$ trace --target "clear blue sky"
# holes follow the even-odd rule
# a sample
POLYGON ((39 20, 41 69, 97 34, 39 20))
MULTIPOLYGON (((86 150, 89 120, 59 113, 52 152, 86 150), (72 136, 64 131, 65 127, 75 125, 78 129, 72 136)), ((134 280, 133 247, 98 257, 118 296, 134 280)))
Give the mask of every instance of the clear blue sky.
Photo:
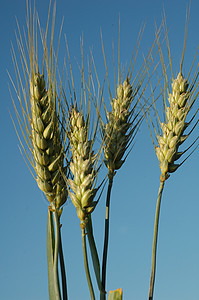
MULTIPOLYGON (((11 58, 11 40, 16 47, 15 35, 16 25, 15 16, 21 27, 25 26, 26 14, 26 0, 8 0, 1 1, 0 20, 1 50, 1 64, 0 80, 1 102, 0 118, 1 138, 0 157, 1 169, 0 250, 0 300, 48 300, 48 292, 46 248, 46 229, 48 205, 22 158, 18 147, 19 143, 14 130, 9 113, 14 114, 8 87, 9 80, 7 70, 14 76, 14 71, 11 58)), ((125 164, 115 177, 111 202, 111 223, 107 283, 107 290, 123 287, 125 300, 146 300, 148 296, 154 218, 160 171, 147 126, 144 123, 136 138, 134 147, 125 164)), ((140 48, 140 60, 154 39, 154 20, 160 25, 164 6, 166 14, 171 48, 174 60, 174 75, 178 72, 182 50, 186 9, 190 1, 180 0, 168 0, 163 2, 158 0, 122 1, 57 0, 57 33, 64 15, 63 33, 67 35, 71 56, 75 56, 80 62, 80 37, 83 33, 85 54, 92 48, 98 67, 99 74, 104 77, 104 66, 100 38, 100 27, 102 30, 106 54, 110 65, 112 57, 112 41, 117 44, 119 14, 121 21, 121 62, 128 65, 137 37, 141 25, 146 21, 146 26, 140 48)), ((196 151, 189 159, 166 183, 162 201, 158 249, 156 282, 154 300, 199 300, 199 241, 198 237, 199 223, 199 198, 198 179, 199 155, 196 151)), ((62 233, 68 281, 69 300, 88 300, 89 294, 83 264, 80 228, 75 209, 70 201, 64 208, 62 219, 63 226, 62 233)), ((192 59, 199 44, 199 4, 198 0, 192 0, 184 69, 186 76, 192 59)), ((93 214, 94 230, 99 251, 101 258, 104 223, 104 209, 105 193, 93 214)), ((40 18, 41 24, 45 28, 48 9, 48 0, 34 0, 40 18)), ((64 36, 62 35, 62 51, 64 51, 64 36)))

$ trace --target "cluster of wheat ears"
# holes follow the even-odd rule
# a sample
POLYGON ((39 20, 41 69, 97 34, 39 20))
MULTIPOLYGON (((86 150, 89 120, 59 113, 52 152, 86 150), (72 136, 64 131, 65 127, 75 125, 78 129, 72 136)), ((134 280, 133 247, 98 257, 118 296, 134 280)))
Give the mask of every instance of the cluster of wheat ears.
MULTIPOLYGON (((197 147, 197 138, 184 150, 178 150, 188 138, 198 124, 198 109, 196 103, 199 91, 197 52, 194 58, 188 77, 184 77, 182 71, 188 27, 185 28, 185 36, 181 62, 178 75, 174 77, 167 29, 165 19, 160 27, 156 32, 154 41, 138 72, 134 76, 134 69, 143 31, 141 29, 127 72, 120 70, 120 61, 118 65, 118 76, 115 89, 115 95, 112 97, 107 63, 102 39, 102 51, 105 67, 105 79, 101 85, 92 53, 90 57, 87 80, 83 64, 83 47, 82 51, 82 62, 79 66, 81 81, 81 89, 79 100, 77 96, 67 41, 66 45, 69 68, 64 63, 64 71, 60 72, 58 65, 58 53, 60 37, 56 53, 53 44, 55 17, 55 6, 53 12, 50 41, 50 46, 48 46, 48 37, 50 18, 48 18, 45 32, 43 32, 37 14, 27 6, 27 33, 23 36, 18 24, 18 33, 16 37, 19 57, 13 46, 12 55, 16 79, 10 78, 17 96, 12 96, 17 122, 13 121, 27 164, 41 190, 49 202, 47 228, 47 245, 49 300, 68 300, 64 255, 62 250, 61 221, 63 206, 69 197, 76 209, 80 222, 85 270, 91 299, 96 298, 89 269, 89 264, 86 244, 88 239, 94 271, 101 300, 106 299, 106 272, 108 249, 111 192, 115 175, 125 162, 132 148, 132 142, 139 131, 142 122, 147 122, 156 154, 158 159, 161 173, 155 218, 151 271, 151 277, 148 300, 153 299, 156 263, 156 255, 160 205, 164 186, 171 173, 175 172, 193 152, 197 147), (102 197, 102 193, 107 184, 103 257, 101 263, 98 254, 93 232, 92 215, 102 197), (103 163, 107 171, 105 177, 100 184, 97 179, 103 163), (162 97, 164 118, 162 121, 158 107, 158 102, 162 97), (108 86, 110 102, 110 112, 108 108, 107 97, 104 92, 104 83, 108 86), (169 65, 166 64, 162 49, 165 44, 168 51, 169 65), (154 77, 160 65, 162 70, 154 86, 154 77), (67 95, 62 74, 66 74, 66 80, 70 93, 67 95), (189 153, 180 163, 176 163, 185 153, 189 153), (39 46, 38 37, 40 37, 42 47, 39 54, 39 46), (95 92, 94 83, 98 85, 98 93, 95 92), (192 116, 186 120, 191 110, 192 116), (155 64, 157 57, 159 62, 155 64)), ((122 288, 109 292, 108 299, 122 299, 122 288)), ((51 10, 49 6, 49 17, 51 10)))

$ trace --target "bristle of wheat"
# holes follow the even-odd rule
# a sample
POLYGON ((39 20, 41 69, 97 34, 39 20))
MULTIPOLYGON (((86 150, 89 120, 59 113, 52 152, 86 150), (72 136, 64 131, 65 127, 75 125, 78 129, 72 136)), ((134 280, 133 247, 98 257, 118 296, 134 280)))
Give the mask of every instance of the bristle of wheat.
POLYGON ((32 137, 33 155, 35 163, 35 169, 37 176, 37 182, 39 187, 45 194, 53 209, 58 209, 66 202, 67 196, 67 189, 66 184, 61 174, 64 173, 63 162, 64 157, 63 156, 62 146, 60 136, 57 114, 52 92, 46 91, 44 76, 38 73, 35 73, 30 81, 31 108, 32 116, 31 127, 32 125, 32 137))

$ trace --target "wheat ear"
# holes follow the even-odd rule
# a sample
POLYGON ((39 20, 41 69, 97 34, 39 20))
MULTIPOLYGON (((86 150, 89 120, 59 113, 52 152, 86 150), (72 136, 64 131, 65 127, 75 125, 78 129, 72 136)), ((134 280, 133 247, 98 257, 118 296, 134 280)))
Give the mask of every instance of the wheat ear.
POLYGON ((70 165, 70 169, 75 179, 70 179, 68 180, 70 187, 73 192, 69 192, 72 201, 77 210, 77 214, 83 226, 87 215, 93 212, 96 204, 97 203, 93 201, 97 191, 95 187, 96 177, 96 170, 94 166, 96 162, 97 157, 92 150, 93 142, 94 141, 88 140, 88 125, 86 124, 82 113, 78 111, 76 107, 72 107, 70 114, 70 129, 69 138, 71 147, 72 159, 70 165))
POLYGON ((31 125, 32 127, 32 135, 33 155, 35 163, 35 169, 37 176, 37 182, 40 189, 45 193, 46 197, 50 203, 51 208, 54 210, 59 210, 62 205, 66 202, 67 196, 67 191, 66 184, 61 173, 64 173, 63 161, 64 161, 63 147, 61 143, 59 124, 54 96, 52 92, 45 89, 45 83, 44 76, 36 72, 30 82, 31 105, 32 119, 31 125))
POLYGON ((131 114, 130 109, 130 105, 132 101, 132 88, 130 84, 128 77, 124 82, 124 83, 119 85, 117 89, 117 94, 116 98, 113 98, 111 102, 112 111, 107 114, 108 122, 104 126, 103 130, 104 140, 104 153, 105 159, 104 161, 109 171, 109 178, 113 178, 115 171, 121 167, 124 162, 122 159, 126 150, 130 137, 127 133, 131 125, 128 121, 131 114))
POLYGON ((188 90, 188 85, 187 80, 185 80, 181 72, 177 75, 177 78, 173 80, 172 87, 172 91, 168 97, 169 106, 166 107, 166 123, 161 123, 162 135, 158 135, 158 145, 156 148, 156 154, 158 158, 161 172, 161 180, 163 181, 168 178, 168 174, 176 171, 180 164, 175 164, 175 161, 179 159, 181 154, 178 150, 179 146, 185 141, 188 136, 183 134, 188 125, 185 121, 187 115, 191 108, 188 104, 190 93, 188 90))

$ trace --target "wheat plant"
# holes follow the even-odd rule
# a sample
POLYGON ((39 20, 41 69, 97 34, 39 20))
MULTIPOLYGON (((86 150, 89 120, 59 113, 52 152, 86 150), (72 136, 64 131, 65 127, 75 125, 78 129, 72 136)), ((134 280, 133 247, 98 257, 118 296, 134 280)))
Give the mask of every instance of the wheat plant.
POLYGON ((72 201, 77 210, 77 214, 80 220, 80 224, 82 236, 83 249, 85 266, 86 273, 91 296, 91 299, 95 299, 94 292, 92 285, 88 264, 85 236, 86 223, 88 222, 88 218, 95 208, 97 202, 94 200, 97 190, 95 187, 97 171, 96 166, 95 168, 97 157, 92 149, 93 144, 93 140, 88 140, 88 123, 84 119, 83 114, 78 111, 76 107, 72 107, 70 114, 70 133, 69 137, 70 141, 72 156, 72 160, 70 165, 70 169, 75 179, 69 179, 69 185, 72 191, 69 194, 72 201))
MULTIPOLYGON (((61 225, 60 220, 64 203, 66 202, 68 194, 67 186, 63 178, 62 173, 67 174, 67 169, 65 166, 65 152, 66 134, 60 125, 60 120, 62 120, 60 105, 60 96, 61 92, 57 85, 56 77, 57 65, 57 56, 54 56, 53 43, 55 8, 54 8, 51 35, 51 40, 49 50, 47 46, 47 39, 49 18, 46 26, 46 30, 43 35, 35 9, 32 15, 31 8, 27 5, 27 34, 25 33, 23 37, 19 27, 16 37, 20 57, 19 62, 13 46, 12 50, 12 54, 16 77, 16 83, 11 79, 19 101, 19 109, 14 97, 12 97, 19 127, 21 131, 24 143, 15 123, 15 128, 28 165, 39 187, 44 194, 49 203, 48 213, 47 234, 47 248, 49 287, 49 296, 50 300, 67 299, 66 276, 62 249, 61 234, 61 225), (38 28, 39 28, 41 39, 41 43, 43 50, 42 64, 39 68, 38 39, 38 28), (58 267, 59 259, 60 261, 62 284, 62 297, 61 294, 58 267)), ((49 7, 49 16, 50 14, 50 5, 49 7)))
MULTIPOLYGON (((106 199, 105 220, 104 242, 102 264, 102 286, 105 291, 106 289, 106 283, 107 261, 109 237, 110 215, 110 200, 114 177, 119 169, 122 167, 132 149, 132 144, 138 132, 143 119, 143 115, 142 113, 143 107, 141 101, 150 80, 146 80, 147 68, 150 69, 152 65, 151 58, 151 54, 153 53, 159 31, 158 31, 153 43, 146 57, 146 66, 144 63, 138 67, 138 71, 135 72, 135 65, 139 50, 141 39, 144 31, 144 27, 142 27, 139 33, 138 37, 129 66, 124 79, 123 78, 124 71, 121 67, 120 62, 120 35, 119 33, 118 52, 118 58, 117 77, 115 70, 115 62, 114 65, 115 91, 115 97, 112 96, 107 64, 103 43, 102 39, 102 52, 103 52, 107 83, 110 99, 111 108, 109 112, 107 101, 102 93, 102 99, 106 116, 106 121, 104 122, 100 116, 101 134, 103 144, 104 162, 108 170, 108 186, 106 199)), ((105 300, 105 293, 101 292, 100 299, 105 300)), ((103 90, 100 86, 101 92, 103 90)), ((146 103, 144 105, 145 108, 146 103)))
POLYGON ((167 29, 165 18, 164 21, 165 36, 170 67, 172 78, 171 88, 170 90, 169 72, 164 59, 162 48, 158 40, 158 45, 163 74, 164 88, 158 77, 158 81, 163 101, 164 113, 164 120, 162 123, 155 101, 154 102, 155 97, 152 88, 153 102, 153 106, 156 116, 157 124, 160 126, 156 129, 155 122, 151 117, 151 113, 148 111, 149 118, 147 120, 154 147, 159 163, 161 173, 160 178, 160 185, 158 194, 155 218, 151 268, 151 275, 149 293, 149 300, 153 300, 156 267, 157 245, 160 209, 163 190, 164 188, 165 182, 187 159, 197 147, 196 142, 198 137, 195 140, 188 148, 180 152, 179 147, 185 142, 196 127, 199 121, 197 117, 198 110, 197 106, 189 121, 187 119, 194 107, 199 93, 198 88, 199 84, 198 80, 199 72, 199 64, 196 63, 195 71, 193 71, 194 64, 197 60, 197 51, 188 75, 186 80, 182 71, 185 52, 185 48, 187 39, 188 23, 188 19, 186 25, 183 52, 178 75, 175 78, 173 74, 173 69, 167 29), (190 154, 180 163, 176 163, 188 150, 194 146, 195 144, 196 146, 190 154), (153 138, 152 129, 153 129, 156 136, 156 140, 153 138), (193 127, 187 132, 191 125, 193 127), (191 72, 194 75, 191 77, 191 72))
MULTIPOLYGON (((84 66, 83 43, 83 39, 81 39, 81 64, 78 64, 81 78, 81 83, 80 94, 77 90, 73 75, 72 67, 67 40, 66 43, 69 66, 69 73, 66 65, 67 80, 70 94, 71 103, 69 107, 66 99, 66 107, 64 111, 67 116, 67 121, 70 156, 70 162, 69 166, 71 177, 69 178, 64 176, 68 189, 69 196, 76 210, 80 222, 84 263, 87 280, 90 293, 91 299, 95 299, 95 293, 93 287, 92 279, 90 274, 90 270, 87 247, 87 239, 88 239, 91 256, 95 275, 99 290, 103 292, 100 275, 100 267, 98 253, 93 233, 92 217, 92 213, 95 209, 100 198, 101 193, 97 199, 97 193, 103 184, 104 180, 103 179, 101 184, 98 184, 98 176, 101 166, 100 158, 102 151, 102 145, 96 142, 96 137, 98 133, 99 115, 99 92, 97 97, 95 93, 94 83, 92 72, 92 57, 90 63, 88 63, 88 79, 86 82, 87 75, 84 66), (79 98, 78 100, 77 94, 79 94, 79 98)), ((63 98, 67 98, 66 93, 63 98)))

